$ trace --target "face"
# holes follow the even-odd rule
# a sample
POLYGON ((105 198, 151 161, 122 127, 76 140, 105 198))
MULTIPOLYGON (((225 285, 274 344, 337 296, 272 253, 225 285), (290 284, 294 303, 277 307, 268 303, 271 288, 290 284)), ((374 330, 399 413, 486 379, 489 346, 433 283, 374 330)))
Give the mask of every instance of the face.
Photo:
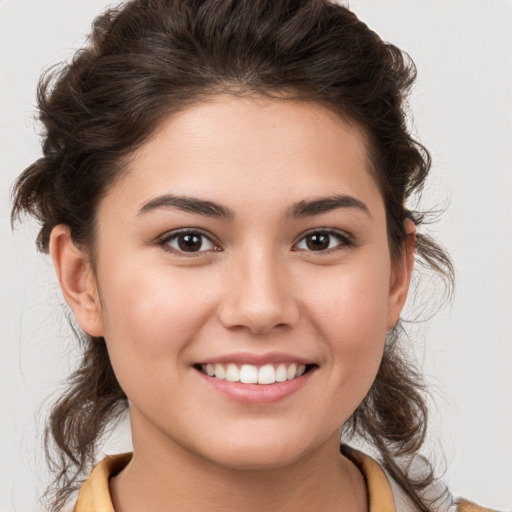
POLYGON ((408 276, 401 263, 392 264, 388 245, 384 204, 370 169, 365 140, 359 129, 320 105, 290 101, 222 96, 192 107, 164 122, 152 138, 134 154, 126 171, 103 198, 97 213, 96 268, 94 282, 98 289, 97 319, 81 323, 87 332, 105 337, 115 374, 129 399, 135 448, 157 444, 161 450, 182 450, 225 467, 273 467, 293 461, 339 441, 339 429, 358 406, 372 385, 381 359, 386 333, 396 322, 405 297, 408 276))

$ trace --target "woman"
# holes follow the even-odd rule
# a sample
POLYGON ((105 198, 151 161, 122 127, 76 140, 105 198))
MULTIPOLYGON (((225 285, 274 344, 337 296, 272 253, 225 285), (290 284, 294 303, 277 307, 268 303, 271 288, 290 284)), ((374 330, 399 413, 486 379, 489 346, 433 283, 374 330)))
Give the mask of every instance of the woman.
POLYGON ((423 510, 459 508, 434 482, 428 466, 415 457, 423 442, 427 416, 420 378, 398 349, 399 317, 407 295, 415 251, 433 268, 451 279, 450 260, 435 243, 420 233, 421 217, 405 209, 406 200, 421 189, 429 169, 429 155, 406 131, 402 100, 415 77, 413 68, 396 47, 385 44, 344 8, 323 2, 139 2, 98 18, 90 45, 57 77, 47 80, 40 89, 40 112, 46 131, 43 158, 27 169, 17 183, 13 217, 25 209, 40 220, 39 248, 51 253, 64 295, 85 338, 83 364, 52 413, 48 433, 58 446, 59 469, 53 509, 58 510, 94 461, 96 444, 106 427, 129 405, 134 453, 102 461, 82 489, 74 510, 149 510, 268 509, 281 510, 363 510, 394 506, 423 510), (368 440, 379 452, 383 467, 345 445, 338 451, 340 431, 349 439, 354 433, 368 440))

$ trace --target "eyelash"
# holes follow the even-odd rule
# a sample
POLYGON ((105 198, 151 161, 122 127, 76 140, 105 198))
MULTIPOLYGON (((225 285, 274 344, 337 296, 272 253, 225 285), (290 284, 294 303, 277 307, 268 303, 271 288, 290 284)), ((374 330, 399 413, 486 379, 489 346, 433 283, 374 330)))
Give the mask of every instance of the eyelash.
MULTIPOLYGON (((222 251, 218 243, 213 240, 210 236, 198 229, 189 229, 191 228, 167 233, 157 240, 157 245, 172 253, 187 257, 195 257, 200 256, 206 252, 212 252, 222 251), (199 237, 204 240, 205 238, 213 246, 213 250, 211 249, 194 251, 186 251, 179 248, 175 248, 170 245, 171 241, 179 240, 179 236, 190 235, 199 237)), ((307 237, 314 235, 322 235, 335 238, 338 242, 334 247, 330 247, 322 250, 292 249, 296 251, 302 251, 314 253, 321 255, 328 255, 333 253, 353 246, 354 243, 350 236, 342 232, 336 230, 325 228, 318 228, 311 231, 304 233, 298 241, 294 244, 294 248, 307 239, 307 237)), ((200 248, 205 244, 202 240, 200 248)))
MULTIPOLYGON (((165 250, 172 253, 187 257, 196 257, 201 255, 206 252, 210 252, 213 250, 187 251, 182 250, 173 247, 169 244, 174 240, 178 241, 180 236, 189 235, 199 236, 202 240, 206 239, 214 247, 213 252, 222 250, 216 242, 210 236, 198 229, 182 229, 171 233, 167 233, 157 240, 157 245, 162 247, 165 250)), ((202 241, 200 248, 204 245, 204 242, 202 241)))
MULTIPOLYGON (((305 251, 317 254, 321 256, 326 256, 334 253, 354 246, 354 242, 350 236, 343 232, 337 230, 326 228, 315 228, 314 230, 304 233, 296 244, 294 244, 294 247, 298 246, 301 242, 306 240, 308 236, 317 235, 325 235, 337 239, 338 243, 333 247, 328 248, 324 250, 315 251, 313 250, 305 251)), ((303 249, 294 249, 298 251, 303 249)))

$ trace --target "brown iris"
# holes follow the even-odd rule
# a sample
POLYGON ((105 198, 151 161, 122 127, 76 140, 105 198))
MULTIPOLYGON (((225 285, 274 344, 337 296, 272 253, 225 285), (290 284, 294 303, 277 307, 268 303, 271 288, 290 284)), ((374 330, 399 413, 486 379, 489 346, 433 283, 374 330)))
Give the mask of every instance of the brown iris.
POLYGON ((330 234, 319 233, 315 233, 306 236, 306 245, 310 250, 315 251, 326 250, 329 246, 330 238, 330 234))
POLYGON ((202 235, 195 233, 189 233, 187 234, 183 234, 178 236, 178 245, 180 249, 185 252, 195 252, 200 250, 202 246, 202 235))

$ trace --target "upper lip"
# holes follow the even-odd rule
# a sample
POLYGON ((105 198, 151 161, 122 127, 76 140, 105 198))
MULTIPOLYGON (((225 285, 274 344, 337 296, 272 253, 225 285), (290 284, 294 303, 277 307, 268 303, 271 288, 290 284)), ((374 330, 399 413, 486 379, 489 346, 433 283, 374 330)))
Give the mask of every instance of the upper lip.
POLYGON ((272 352, 261 354, 242 352, 238 352, 236 353, 224 354, 219 356, 207 358, 198 362, 198 364, 227 364, 232 363, 241 365, 246 364, 250 364, 256 366, 262 366, 266 364, 295 363, 307 365, 314 364, 313 361, 291 354, 279 352, 272 352))

